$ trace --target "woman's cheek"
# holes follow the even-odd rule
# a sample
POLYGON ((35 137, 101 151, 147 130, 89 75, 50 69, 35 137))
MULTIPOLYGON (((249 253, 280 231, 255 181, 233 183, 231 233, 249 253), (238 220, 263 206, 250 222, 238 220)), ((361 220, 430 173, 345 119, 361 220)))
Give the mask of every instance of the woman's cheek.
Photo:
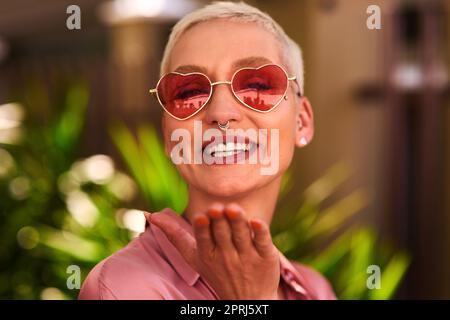
POLYGON ((293 157, 294 152, 295 148, 295 131, 288 126, 280 131, 279 148, 279 152, 280 170, 284 171, 289 165, 293 157))

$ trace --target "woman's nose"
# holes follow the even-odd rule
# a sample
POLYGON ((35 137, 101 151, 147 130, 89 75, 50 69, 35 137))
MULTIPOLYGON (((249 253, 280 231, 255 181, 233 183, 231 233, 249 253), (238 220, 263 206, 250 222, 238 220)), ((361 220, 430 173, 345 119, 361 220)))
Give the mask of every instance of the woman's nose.
POLYGON ((213 86, 213 93, 207 107, 206 105, 205 119, 206 123, 210 125, 224 124, 228 121, 231 122, 235 121, 237 122, 241 121, 242 117, 242 111, 241 107, 235 98, 231 90, 230 85, 226 84, 221 84, 213 86))

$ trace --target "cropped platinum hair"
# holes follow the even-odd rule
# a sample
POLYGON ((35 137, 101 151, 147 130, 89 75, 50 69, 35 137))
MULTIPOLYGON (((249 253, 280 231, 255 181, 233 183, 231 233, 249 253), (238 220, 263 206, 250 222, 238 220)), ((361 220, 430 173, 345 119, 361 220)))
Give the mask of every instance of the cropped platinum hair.
POLYGON ((205 6, 190 13, 177 22, 172 30, 165 48, 161 64, 160 73, 161 76, 168 72, 169 61, 171 52, 176 43, 183 34, 185 32, 196 24, 216 19, 225 18, 232 21, 243 22, 252 22, 257 23, 273 34, 282 46, 282 56, 288 72, 290 76, 295 75, 297 83, 302 94, 304 94, 304 69, 301 49, 284 31, 279 24, 272 19, 268 14, 263 12, 258 9, 243 2, 218 1, 205 6))

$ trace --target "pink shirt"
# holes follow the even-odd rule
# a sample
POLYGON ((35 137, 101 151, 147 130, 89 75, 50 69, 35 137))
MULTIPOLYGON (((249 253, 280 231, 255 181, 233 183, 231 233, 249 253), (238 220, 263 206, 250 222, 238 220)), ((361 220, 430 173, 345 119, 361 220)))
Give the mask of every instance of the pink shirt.
MULTIPOLYGON (((191 267, 187 263, 161 230, 151 223, 142 234, 131 241, 128 245, 97 264, 90 272, 83 284, 78 299, 118 299, 122 300, 133 299, 200 300, 215 300, 220 298, 201 276, 191 267)), ((307 299, 336 299, 332 289, 327 280, 318 273, 310 268, 295 262, 290 262, 280 251, 280 264, 281 270, 280 285, 288 300, 307 299)), ((167 214, 178 221, 184 229, 193 234, 192 226, 184 219, 177 215, 168 211, 164 211, 160 214, 167 214)))

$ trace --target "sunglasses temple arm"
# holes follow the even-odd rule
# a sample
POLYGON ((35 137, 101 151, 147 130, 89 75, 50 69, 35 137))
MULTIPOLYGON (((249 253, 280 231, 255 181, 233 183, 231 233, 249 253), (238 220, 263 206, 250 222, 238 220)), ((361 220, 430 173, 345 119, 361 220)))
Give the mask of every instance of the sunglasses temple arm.
MULTIPOLYGON (((290 81, 294 81, 297 80, 297 77, 295 76, 291 76, 293 77, 288 77, 289 82, 290 81)), ((300 88, 299 87, 299 92, 298 90, 297 94, 300 98, 302 95, 300 88)), ((298 83, 296 81, 296 83, 298 87, 298 83)))
POLYGON ((157 89, 155 88, 156 89, 151 89, 150 88, 149 93, 153 95, 157 93, 157 89))

